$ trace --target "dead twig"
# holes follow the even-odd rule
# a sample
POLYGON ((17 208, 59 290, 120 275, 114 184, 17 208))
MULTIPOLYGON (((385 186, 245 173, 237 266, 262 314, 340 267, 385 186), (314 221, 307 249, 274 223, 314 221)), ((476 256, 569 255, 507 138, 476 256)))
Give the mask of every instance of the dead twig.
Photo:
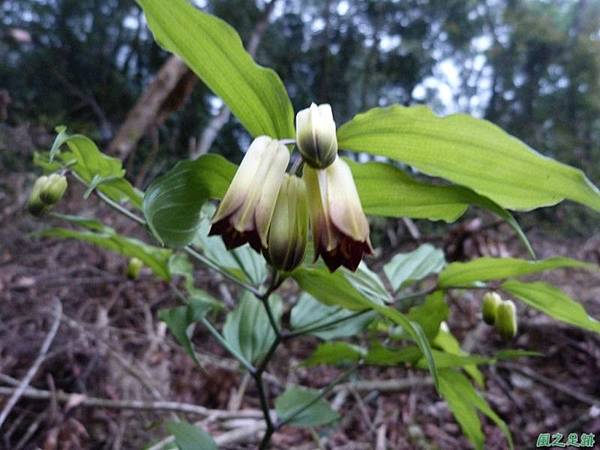
POLYGON ((0 414, 0 429, 13 408, 27 389, 27 388, 43 362, 50 347, 56 335, 60 325, 62 314, 62 304, 57 299, 54 311, 54 320, 51 327, 42 344, 37 357, 25 376, 14 391, 0 414))
MULTIPOLYGON (((251 438, 257 439, 259 434, 265 430, 266 425, 262 419, 251 426, 236 429, 222 434, 213 438, 218 446, 223 446, 245 441, 251 438)), ((176 440, 173 436, 169 436, 153 446, 146 450, 162 450, 167 446, 176 440)))
MULTIPOLYGON (((50 400, 54 396, 57 401, 76 406, 80 406, 145 411, 156 411, 177 412, 202 416, 211 420, 224 419, 258 419, 262 418, 262 413, 257 410, 248 410, 230 411, 211 409, 198 405, 169 401, 122 400, 113 400, 87 396, 83 394, 75 393, 67 393, 59 391, 54 393, 49 391, 26 387, 22 392, 22 397, 31 399, 42 400, 50 400)), ((0 396, 8 396, 13 395, 17 388, 7 387, 0 387, 0 396)), ((6 381, 7 377, 2 377, 6 381)))
POLYGON ((336 392, 347 390, 364 391, 369 391, 392 392, 406 390, 416 386, 425 386, 432 385, 434 381, 429 377, 420 378, 412 377, 413 378, 385 380, 371 380, 357 381, 339 384, 332 389, 336 392))

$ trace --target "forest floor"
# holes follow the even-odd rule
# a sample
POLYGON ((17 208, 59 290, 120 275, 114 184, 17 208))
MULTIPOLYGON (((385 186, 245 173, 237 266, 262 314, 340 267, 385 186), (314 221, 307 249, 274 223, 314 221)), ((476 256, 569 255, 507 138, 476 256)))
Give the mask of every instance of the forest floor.
MULTIPOLYGON (((168 285, 145 273, 135 281, 126 278, 126 259, 79 242, 32 238, 28 235, 49 225, 21 213, 25 194, 10 198, 0 196, 0 411, 34 362, 55 320, 58 303, 61 307, 59 328, 31 383, 9 415, 0 432, 0 448, 8 450, 142 449, 169 435, 159 422, 180 417, 202 424, 226 449, 256 448, 256 436, 262 432, 257 393, 236 364, 201 328, 192 336, 205 369, 203 374, 179 346, 157 318, 157 310, 178 304, 168 285), (164 401, 178 402, 174 410, 193 403, 210 409, 191 414, 167 410, 164 401), (133 400, 144 400, 143 410, 134 408, 133 400)), ((531 357, 484 367, 487 400, 508 424, 518 449, 534 449, 539 433, 595 433, 600 445, 600 336, 560 324, 520 306, 518 337, 510 345, 500 340, 490 328, 481 324, 478 297, 466 294, 452 296, 449 326, 473 352, 489 356, 507 346, 541 352, 544 357, 531 357)), ((286 427, 273 437, 274 449, 396 450, 409 449, 470 449, 444 402, 438 397, 424 372, 400 368, 363 368, 355 375, 355 385, 344 385, 329 398, 342 417, 335 427, 318 430, 318 434, 286 427), (374 386, 359 383, 373 379, 374 386)), ((315 348, 318 339, 306 338, 288 343, 276 353, 268 388, 273 397, 287 381, 320 388, 340 373, 335 368, 302 368, 297 364, 315 348)), ((543 276, 583 302, 591 315, 600 317, 600 275, 581 272, 559 271, 543 276)), ((600 236, 584 241, 532 236, 540 258, 553 254, 590 259, 600 244, 600 236)), ((82 202, 80 194, 71 193, 59 210, 100 216, 110 225, 123 232, 139 233, 133 224, 126 223, 94 201, 82 202)), ((224 289, 235 297, 236 291, 203 270, 198 270, 196 284, 217 295, 224 289)), ((500 431, 484 418, 488 450, 508 448, 500 431)), ((27 179, 4 180, 18 192, 27 193, 27 179)))

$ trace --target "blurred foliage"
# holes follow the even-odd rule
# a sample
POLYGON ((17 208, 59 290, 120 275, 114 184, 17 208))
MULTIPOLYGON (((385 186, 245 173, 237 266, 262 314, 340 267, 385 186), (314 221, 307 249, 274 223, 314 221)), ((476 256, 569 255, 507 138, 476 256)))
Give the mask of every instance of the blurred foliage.
MULTIPOLYGON (((600 0, 356 0, 270 0, 278 2, 257 53, 258 62, 273 67, 283 79, 297 110, 312 102, 331 102, 339 125, 366 108, 391 104, 427 103, 440 113, 460 111, 488 118, 542 152, 584 170, 596 184, 600 176, 600 122, 600 0)), ((106 145, 148 82, 168 56, 153 41, 138 6, 132 0, 18 0, 0 4, 0 89, 7 89, 12 99, 7 120, 9 126, 29 122, 50 130, 62 122, 106 145)), ((146 138, 127 164, 133 180, 157 146, 161 150, 145 180, 165 170, 177 159, 185 158, 221 104, 200 82, 184 108, 172 115, 154 136, 146 138)), ((193 3, 225 19, 236 28, 247 44, 267 6, 266 0, 197 0, 193 3)), ((232 118, 220 133, 211 150, 238 161, 249 138, 232 118)), ((585 233, 593 220, 583 208, 566 205, 551 213, 543 210, 535 217, 559 221, 585 233)), ((5 168, 16 165, 3 161, 5 168)))

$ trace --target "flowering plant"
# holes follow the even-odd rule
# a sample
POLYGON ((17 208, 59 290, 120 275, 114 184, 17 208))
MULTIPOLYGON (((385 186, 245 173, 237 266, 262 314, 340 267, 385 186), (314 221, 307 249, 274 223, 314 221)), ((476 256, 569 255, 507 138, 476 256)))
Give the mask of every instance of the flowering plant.
MULTIPOLYGON (((424 106, 376 108, 361 114, 337 128, 330 105, 313 105, 295 114, 281 79, 273 71, 257 65, 245 51, 236 32, 219 18, 205 14, 184 0, 139 0, 156 40, 168 50, 180 56, 207 86, 222 98, 253 139, 239 167, 210 152, 194 161, 182 161, 140 193, 127 181, 120 161, 103 154, 89 138, 61 129, 49 153, 37 155, 36 161, 49 174, 35 184, 28 204, 35 214, 47 213, 66 191, 66 175, 86 185, 86 196, 93 192, 110 206, 147 229, 158 243, 151 245, 115 232, 97 221, 73 216, 60 216, 85 230, 54 228, 41 233, 48 236, 81 239, 132 258, 133 276, 144 266, 171 285, 181 305, 159 312, 174 336, 195 361, 200 362, 189 330, 203 326, 239 363, 255 382, 264 420, 259 447, 268 448, 273 434, 285 426, 315 427, 334 423, 339 416, 325 399, 342 380, 359 378, 364 366, 406 365, 427 372, 475 449, 485 447, 479 412, 499 426, 512 449, 512 437, 505 423, 479 393, 485 382, 477 366, 529 354, 515 351, 490 356, 470 355, 463 350, 447 325, 448 292, 483 291, 484 319, 508 340, 517 335, 517 310, 511 298, 568 324, 598 333, 600 326, 575 300, 548 283, 520 281, 519 277, 557 268, 598 269, 591 264, 566 258, 538 260, 510 210, 523 211, 573 200, 600 212, 600 193, 581 171, 543 156, 489 122, 460 114, 439 118, 424 106), (531 254, 531 259, 485 257, 466 262, 447 262, 442 251, 425 244, 410 253, 397 253, 383 265, 383 275, 370 270, 364 258, 374 254, 367 216, 403 217, 454 222, 472 205, 489 211, 508 223, 531 254), (309 334, 322 340, 305 365, 328 364, 342 368, 340 376, 320 390, 291 386, 271 388, 264 383, 271 359, 283 343, 309 334), (194 284, 191 258, 238 286, 238 303, 232 308, 194 284), (395 163, 400 162, 426 175, 447 180, 446 185, 415 180, 395 163), (344 156, 359 153, 379 155, 388 161, 359 164, 344 156), (294 293, 283 301, 276 292, 285 282, 294 293), (376 339, 360 339, 361 332, 369 330, 376 339), (220 315, 226 316, 220 331, 214 322, 220 315), (210 200, 221 201, 216 212, 210 200), (177 282, 178 276, 185 280, 184 289, 177 282)), ((204 448, 217 448, 212 438, 200 428, 181 423, 167 427, 181 450, 191 438, 204 448)))

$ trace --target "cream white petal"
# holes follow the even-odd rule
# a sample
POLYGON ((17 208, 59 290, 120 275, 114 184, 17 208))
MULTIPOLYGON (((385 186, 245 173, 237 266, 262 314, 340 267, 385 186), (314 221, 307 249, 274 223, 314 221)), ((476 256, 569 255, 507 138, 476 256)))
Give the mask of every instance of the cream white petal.
POLYGON ((340 231, 358 241, 365 242, 369 236, 369 225, 361 205, 360 200, 350 168, 339 156, 325 171, 327 174, 327 196, 329 215, 333 223, 340 231))

